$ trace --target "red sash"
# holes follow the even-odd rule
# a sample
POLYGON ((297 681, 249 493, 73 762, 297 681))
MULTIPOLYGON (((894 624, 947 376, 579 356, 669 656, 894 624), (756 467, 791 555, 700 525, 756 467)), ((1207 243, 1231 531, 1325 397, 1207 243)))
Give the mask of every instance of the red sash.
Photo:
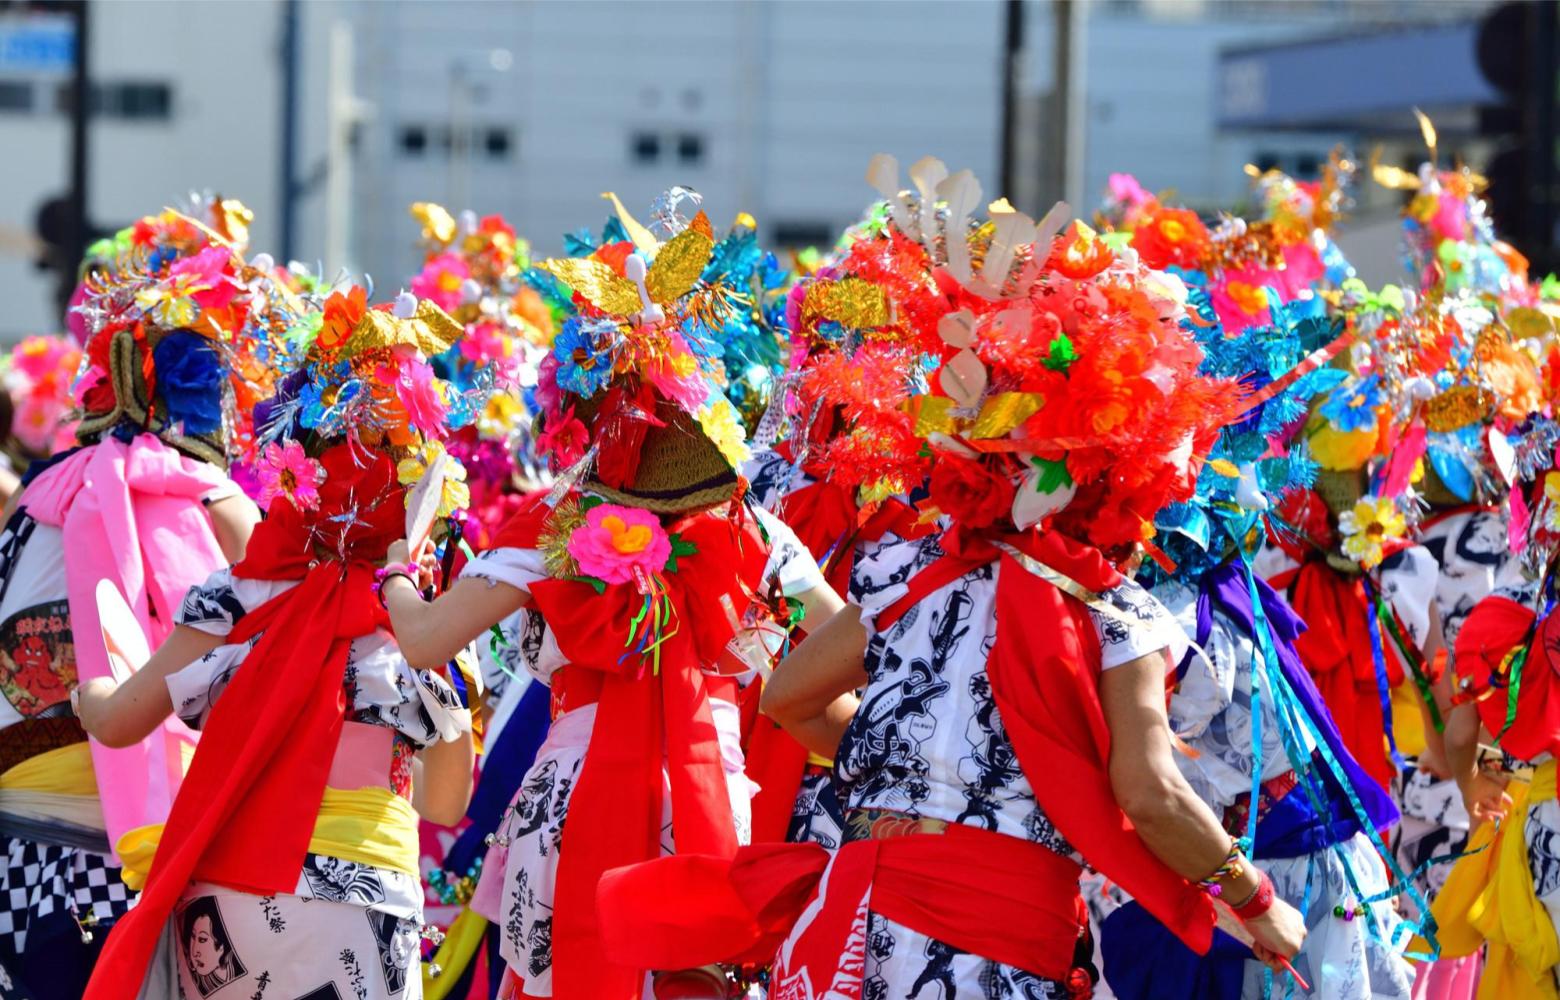
MULTIPOLYGON (((679 559, 677 571, 663 574, 672 611, 670 633, 661 646, 658 674, 636 655, 625 655, 624 632, 643 599, 632 584, 609 586, 599 595, 588 582, 554 579, 532 583, 529 592, 573 670, 588 669, 602 674, 595 724, 571 805, 559 855, 553 929, 553 995, 560 1000, 640 1000, 643 968, 620 964, 602 948, 594 905, 595 889, 604 871, 659 856, 664 758, 678 850, 730 857, 737 845, 721 754, 701 665, 714 663, 734 634, 720 608, 723 594, 739 609, 747 606, 763 572, 768 553, 750 528, 718 513, 693 515, 671 528, 698 551, 679 559)), ((534 496, 500 532, 493 547, 536 548, 551 510, 534 496)))
POLYGON ((227 638, 234 645, 263 632, 211 712, 199 747, 170 813, 140 900, 111 933, 84 996, 92 1000, 132 1000, 138 993, 164 925, 190 880, 208 881, 260 896, 295 890, 344 722, 343 678, 351 639, 370 633, 386 619, 373 593, 372 564, 404 530, 404 505, 394 466, 384 454, 354 455, 341 445, 321 457, 326 469, 319 511, 306 515, 280 500, 253 533, 246 560, 234 568, 235 576, 302 582, 243 617, 227 638), (316 558, 320 550, 346 554, 346 562, 316 558), (341 523, 332 519, 351 510, 356 518, 341 523))
POLYGON ((1492 595, 1482 600, 1464 622, 1456 643, 1454 662, 1459 677, 1470 680, 1481 722, 1493 734, 1500 734, 1499 747, 1517 758, 1530 761, 1544 753, 1560 755, 1560 670, 1552 650, 1560 649, 1560 615, 1552 614, 1538 625, 1515 685, 1510 670, 1499 686, 1491 687, 1491 678, 1506 656, 1523 641, 1536 616, 1531 609, 1504 596, 1492 595), (1506 729, 1510 689, 1518 687, 1517 712, 1510 728, 1506 729))
POLYGON ((715 961, 768 963, 795 929, 792 942, 776 960, 770 996, 787 998, 788 981, 806 975, 817 995, 859 1000, 864 959, 866 909, 962 950, 1056 980, 1067 980, 1079 934, 1078 866, 1038 844, 960 824, 949 824, 944 831, 851 841, 833 857, 818 844, 765 844, 742 848, 733 859, 682 855, 607 872, 598 891, 604 937, 610 951, 651 968, 687 968, 715 961))

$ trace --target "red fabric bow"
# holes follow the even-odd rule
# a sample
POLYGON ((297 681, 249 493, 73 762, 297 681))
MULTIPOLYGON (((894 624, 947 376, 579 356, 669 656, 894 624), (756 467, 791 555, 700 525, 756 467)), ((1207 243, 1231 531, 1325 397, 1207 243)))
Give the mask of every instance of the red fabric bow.
POLYGON ((165 923, 190 880, 207 881, 257 895, 292 892, 297 884, 344 719, 343 678, 351 639, 370 633, 386 620, 373 593, 372 564, 404 530, 404 504, 392 462, 383 454, 354 455, 344 444, 321 456, 326 472, 319 511, 304 514, 284 500, 273 504, 269 517, 253 532, 246 560, 233 568, 238 577, 302 582, 242 617, 227 639, 233 645, 262 634, 211 711, 200 745, 169 816, 140 901, 110 934, 85 995, 86 1000, 130 1000, 137 995, 165 923), (318 556, 345 555, 345 562, 318 556))
MULTIPOLYGON (((1276 577, 1273 584, 1280 588, 1290 582, 1289 600, 1296 613, 1309 627, 1294 640, 1296 649, 1333 716, 1348 750, 1374 780, 1389 790, 1396 772, 1388 751, 1369 626, 1373 613, 1360 578, 1345 576, 1317 557, 1302 564, 1289 578, 1276 577)), ((1385 650, 1389 684, 1395 685, 1404 679, 1397 657, 1385 650)))
MULTIPOLYGON (((945 556, 911 578, 908 594, 876 616, 877 629, 884 632, 915 603, 972 570, 1000 558, 996 603, 997 637, 985 666, 993 695, 1013 748, 1041 808, 1066 840, 1081 850, 1092 866, 1129 893, 1196 952, 1205 953, 1211 943, 1214 913, 1208 895, 1176 874, 1147 849, 1116 802, 1109 777, 1110 734, 1099 698, 1100 654, 1094 626, 1084 604, 1033 573, 982 536, 955 529, 944 536, 945 556)), ((1002 541, 1097 594, 1120 584, 1123 579, 1098 551, 1055 532, 1002 535, 1002 541)))
MULTIPOLYGON (((1463 624, 1456 643, 1454 662, 1459 677, 1470 679, 1476 692, 1490 692, 1476 702, 1481 721, 1491 733, 1501 734, 1507 720, 1510 676, 1491 690, 1490 679, 1507 655, 1525 639, 1536 615, 1532 609, 1503 596, 1489 596, 1479 603, 1463 624)), ((1521 760, 1532 760, 1544 753, 1560 755, 1560 670, 1552 650, 1560 649, 1560 616, 1552 615, 1539 623, 1521 672, 1515 721, 1499 740, 1501 748, 1521 760)))
MULTIPOLYGON (((702 513, 670 526, 696 553, 679 558, 676 571, 661 574, 672 611, 659 657, 660 673, 652 672, 649 660, 624 647, 625 628, 645 599, 632 584, 608 586, 603 594, 581 581, 554 579, 531 584, 530 594, 570 665, 564 670, 589 669, 604 674, 590 744, 570 805, 558 867, 553 940, 553 995, 562 1000, 639 1000, 643 970, 614 964, 602 947, 594 903, 596 885, 605 871, 658 856, 664 782, 668 782, 678 851, 731 856, 737 844, 720 749, 701 666, 714 663, 734 634, 721 608, 724 595, 737 610, 747 607, 767 561, 767 550, 752 528, 717 513, 702 513)), ((551 511, 537 496, 500 532, 496 547, 536 548, 551 511)))

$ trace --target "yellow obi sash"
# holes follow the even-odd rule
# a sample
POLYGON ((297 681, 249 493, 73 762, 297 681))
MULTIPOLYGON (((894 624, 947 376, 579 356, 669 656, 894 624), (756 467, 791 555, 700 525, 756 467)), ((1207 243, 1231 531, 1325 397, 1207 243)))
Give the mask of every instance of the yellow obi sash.
POLYGON ((806 765, 832 769, 835 762, 831 759, 815 753, 809 752, 806 765))
POLYGON ((36 820, 65 822, 80 827, 102 831, 104 823, 89 745, 84 741, 55 748, 18 763, 0 775, 0 812, 36 820))
MULTIPOLYGON (((1528 806, 1556 799, 1556 762, 1552 759, 1538 767, 1530 784, 1513 781, 1507 789, 1514 801, 1498 831, 1488 822, 1473 832, 1466 850, 1487 849, 1457 861, 1431 909, 1439 928, 1443 957, 1455 958, 1474 953, 1487 942, 1489 949, 1478 991, 1478 1000, 1560 1000, 1552 970, 1560 961, 1560 942, 1546 906, 1537 898, 1527 859, 1525 831, 1528 806)), ((1424 950, 1424 941, 1416 938, 1416 947, 1424 950)))
POLYGON ((1425 750, 1426 740, 1421 696, 1412 682, 1405 682, 1391 689, 1391 704, 1393 730, 1398 750, 1406 757, 1416 757, 1425 750))
MULTIPOLYGON (((345 790, 327 787, 307 850, 311 853, 397 871, 414 878, 419 876, 418 814, 409 802, 385 788, 373 787, 345 790)), ((123 881, 133 890, 139 891, 144 884, 160 841, 163 824, 153 824, 128 831, 118 842, 118 852, 124 864, 123 881)))

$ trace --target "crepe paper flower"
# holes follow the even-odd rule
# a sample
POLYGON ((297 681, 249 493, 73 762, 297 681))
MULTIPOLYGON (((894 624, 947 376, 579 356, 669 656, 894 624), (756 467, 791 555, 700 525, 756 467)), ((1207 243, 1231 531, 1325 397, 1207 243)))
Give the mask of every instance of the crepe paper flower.
POLYGON ((587 511, 585 524, 575 529, 569 536, 567 550, 577 563, 581 574, 612 584, 622 584, 635 579, 636 575, 649 576, 659 573, 672 555, 672 542, 656 515, 644 510, 611 504, 600 504, 587 511))
POLYGON ((715 445, 732 468, 739 469, 752 457, 746 441, 746 434, 735 407, 723 396, 715 394, 712 401, 698 410, 695 415, 704 433, 715 445))
POLYGON ((1319 407, 1319 412, 1338 430, 1349 432, 1371 429, 1377 426, 1378 418, 1376 409, 1385 399, 1378 376, 1373 375, 1357 382, 1346 382, 1336 387, 1319 407))
POLYGON ((544 430, 536 437, 538 451, 552 456, 555 467, 561 469, 569 468, 583 456, 589 445, 589 431, 585 424, 575 416, 574 409, 572 405, 560 414, 548 419, 544 430))
POLYGON ((932 470, 928 486, 930 502, 942 513, 952 518, 957 523, 970 528, 984 528, 1009 515, 1015 496, 1015 487, 1010 478, 993 471, 985 462, 951 453, 939 456, 932 470))
POLYGON ((333 351, 344 345, 367 312, 366 291, 360 286, 353 286, 347 290, 334 292, 326 299, 323 309, 323 321, 314 343, 323 350, 333 351))
POLYGON ((227 248, 212 245, 198 253, 175 261, 169 269, 170 278, 200 309, 213 310, 225 308, 240 290, 231 273, 232 254, 227 248))
POLYGON ((493 363, 512 357, 516 352, 514 341, 501 324, 490 320, 467 324, 465 335, 458 344, 462 357, 477 364, 493 363))
POLYGON ((485 439, 506 439, 526 417, 526 408, 522 401, 513 394, 513 390, 496 392, 487 399, 478 417, 476 426, 479 435, 485 439))
POLYGON ((381 383, 392 386, 409 425, 425 436, 442 437, 447 433, 446 416, 449 410, 441 386, 441 380, 437 379, 431 366, 412 357, 402 357, 396 366, 380 365, 375 373, 381 383))
POLYGON ((225 372, 219 356, 210 341, 195 333, 177 331, 162 338, 152 352, 157 377, 156 388, 171 417, 182 424, 186 434, 208 434, 220 430, 222 425, 222 396, 225 372))
POLYGON ((1360 499, 1351 510, 1341 514, 1338 521, 1343 552, 1367 570, 1380 564, 1385 554, 1385 546, 1389 541, 1404 538, 1407 529, 1406 522, 1391 498, 1367 496, 1360 499))
POLYGON ((462 304, 461 288, 464 281, 471 276, 470 268, 460 254, 451 251, 434 256, 426 262, 421 272, 411 280, 410 291, 419 298, 432 301, 447 312, 453 312, 462 304))
POLYGON ((69 411, 68 403, 48 396, 28 396, 16 403, 12 428, 12 432, 27 451, 35 455, 48 455, 60 449, 63 437, 74 434, 75 422, 62 420, 69 411))
POLYGON ((671 331, 650 339, 652 355, 641 363, 641 372, 662 396, 675 403, 686 412, 696 412, 712 394, 710 384, 702 375, 698 360, 681 334, 671 331))
MULTIPOLYGON (((470 506, 471 497, 466 468, 451 454, 445 461, 443 487, 436 517, 447 517, 470 506)), ((431 467, 446 451, 444 445, 435 439, 424 442, 418 450, 398 463, 396 469, 398 482, 404 486, 411 486, 420 481, 431 467)))
POLYGON ((551 356, 557 363, 556 381, 560 389, 588 399, 607 385, 613 374, 610 337, 616 333, 616 322, 583 320, 579 317, 570 317, 555 339, 551 356))
POLYGON ((1138 207, 1145 206, 1155 201, 1154 196, 1147 191, 1133 175, 1124 173, 1111 173, 1107 180, 1107 188, 1109 196, 1112 200, 1125 206, 1138 207))
POLYGON ((1148 267, 1161 270, 1173 265, 1186 269, 1198 269, 1211 252, 1212 247, 1211 238, 1205 226, 1192 210, 1159 207, 1150 211, 1133 232, 1131 244, 1148 267))
POLYGON ((1114 262, 1115 254, 1108 243, 1091 228, 1080 221, 1074 221, 1068 231, 1056 244, 1047 262, 1047 266, 1074 280, 1086 280, 1099 274, 1114 262))
POLYGON ((255 470, 259 488, 258 505, 267 511, 278 497, 284 497, 301 511, 311 511, 319 508, 320 498, 318 489, 325 479, 325 467, 317 460, 310 458, 300 443, 290 440, 280 444, 274 442, 265 446, 255 470))

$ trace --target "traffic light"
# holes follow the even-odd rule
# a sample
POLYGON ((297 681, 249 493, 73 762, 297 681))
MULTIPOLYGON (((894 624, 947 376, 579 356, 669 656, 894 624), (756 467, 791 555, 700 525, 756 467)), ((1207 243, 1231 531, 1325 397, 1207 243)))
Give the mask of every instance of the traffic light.
POLYGON ((1495 141, 1496 148, 1484 171, 1490 182, 1488 200, 1495 229, 1528 257, 1538 274, 1560 267, 1560 254, 1556 253, 1556 224, 1560 219, 1560 193, 1556 189, 1556 112, 1557 24, 1560 20, 1560 3, 1550 0, 1535 2, 1508 2, 1494 8, 1483 19, 1477 41, 1477 61, 1484 78, 1505 98, 1502 102, 1479 109, 1480 134, 1495 141))

